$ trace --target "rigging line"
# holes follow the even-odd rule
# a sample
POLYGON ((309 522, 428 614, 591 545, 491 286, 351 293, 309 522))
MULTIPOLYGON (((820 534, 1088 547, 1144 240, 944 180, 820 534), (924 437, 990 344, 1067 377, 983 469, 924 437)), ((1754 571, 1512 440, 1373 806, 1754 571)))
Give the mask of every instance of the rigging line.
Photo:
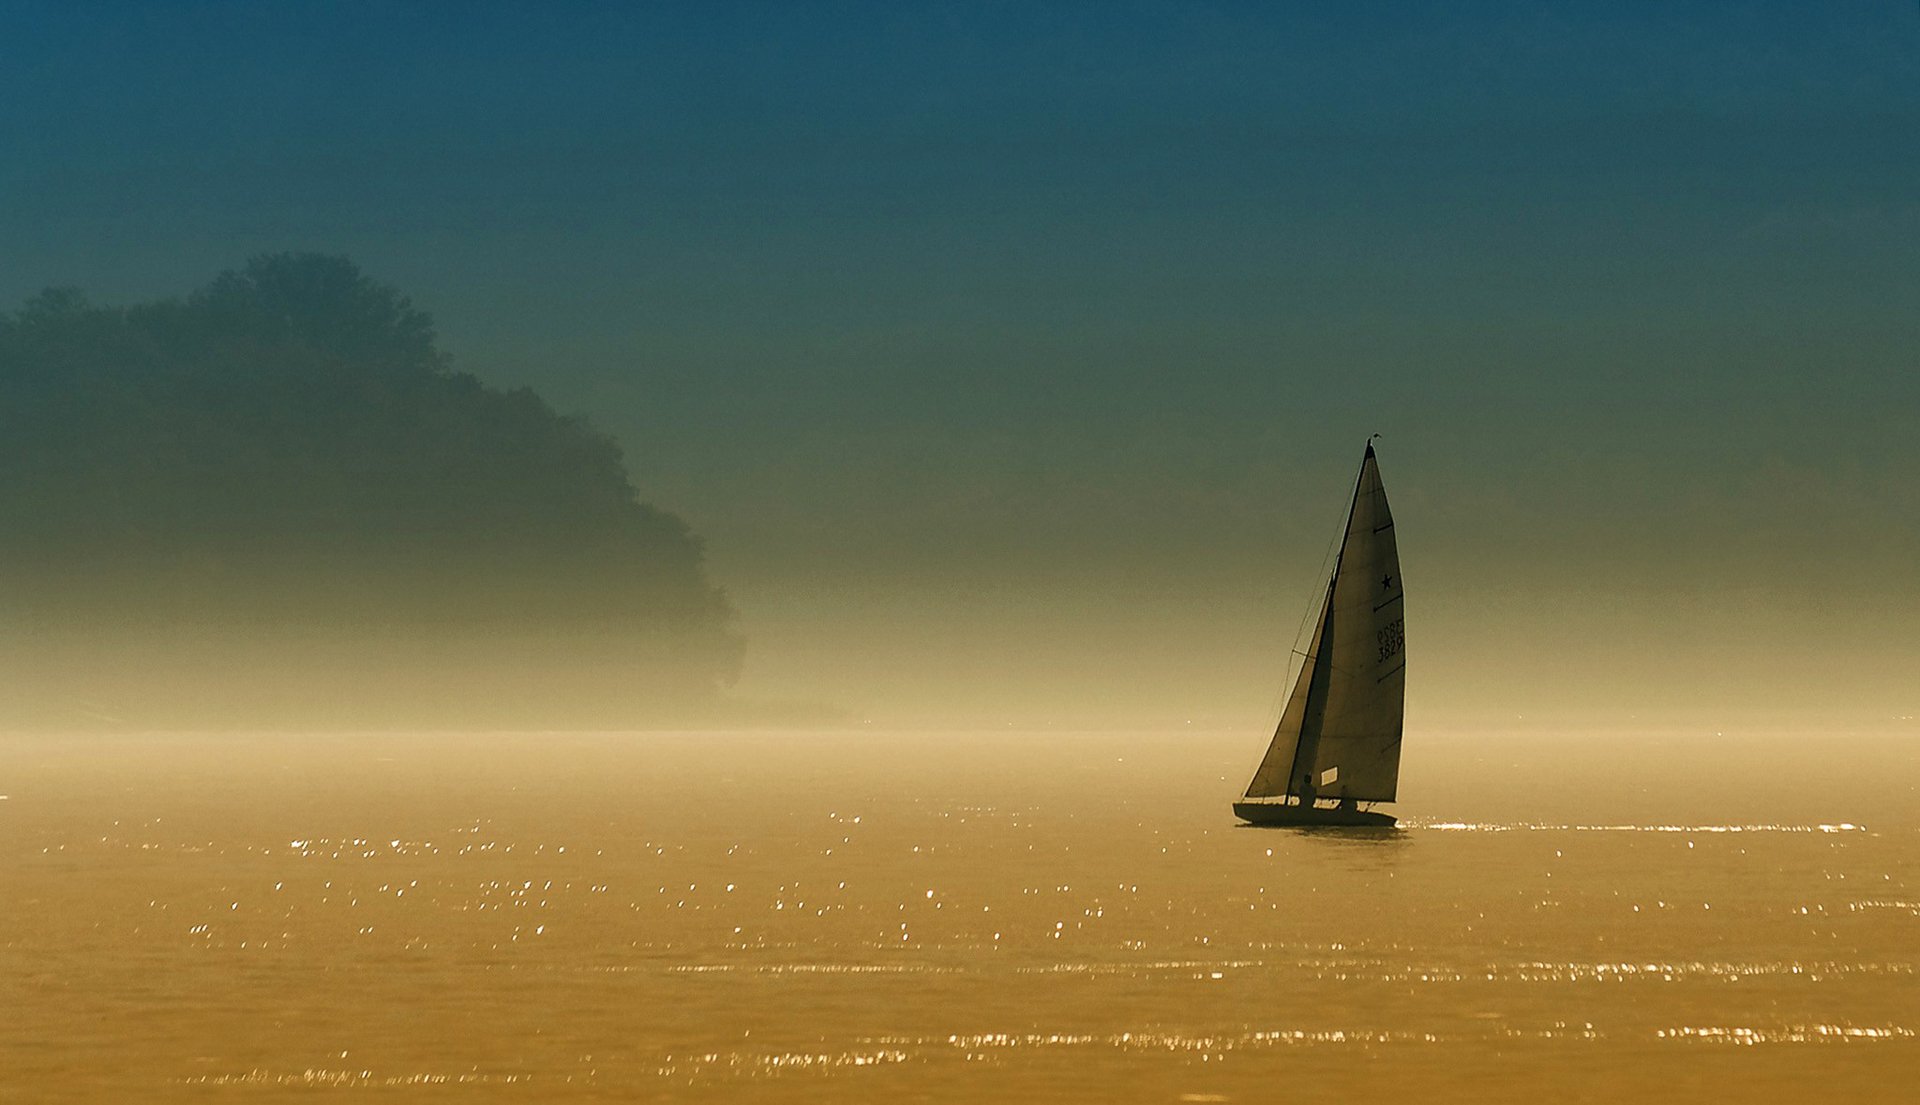
MULTIPOLYGON (((1316 657, 1303 648, 1310 636, 1309 627, 1321 610, 1327 589, 1321 586, 1312 593, 1292 640, 1282 679, 1278 681, 1265 712, 1265 729, 1270 732, 1277 728, 1281 716, 1304 667, 1316 657)), ((1336 536, 1329 544, 1315 578, 1324 578, 1329 574, 1328 563, 1336 554, 1340 536, 1336 536)))
MULTIPOLYGON (((1315 613, 1311 600, 1304 611, 1290 644, 1289 654, 1282 668, 1282 677, 1275 688, 1265 711, 1265 730, 1270 733, 1276 730, 1294 681, 1298 677, 1293 661, 1294 656, 1303 656, 1302 639, 1305 628, 1315 613)), ((1269 460, 1273 462, 1283 472, 1286 466, 1274 449, 1275 435, 1265 434, 1255 438, 1253 471, 1261 471, 1269 460)), ((1328 559, 1334 555, 1334 545, 1330 542, 1323 554, 1320 568, 1324 572, 1328 559)))
MULTIPOLYGON (((1288 663, 1283 672, 1283 678, 1268 705, 1265 729, 1271 731, 1277 728, 1281 716, 1303 665, 1295 665, 1292 661, 1295 656, 1310 661, 1311 656, 1301 647, 1308 634, 1308 628, 1321 609, 1328 588, 1324 586, 1312 590, 1291 643, 1288 663)), ((1314 578, 1330 582, 1332 571, 1331 566, 1347 536, 1344 524, 1328 541, 1314 578)))
MULTIPOLYGON (((1254 778, 1257 779, 1268 758, 1278 748, 1281 737, 1279 730, 1296 682, 1306 678, 1307 666, 1318 659, 1318 653, 1310 653, 1299 647, 1316 610, 1323 620, 1329 611, 1333 582, 1332 575, 1338 571, 1338 549, 1344 546, 1344 532, 1334 538, 1322 558, 1322 568, 1326 576, 1326 584, 1319 590, 1320 600, 1309 608, 1296 632, 1294 646, 1290 650, 1284 678, 1276 687, 1266 710, 1263 730, 1272 735, 1254 767, 1254 778), (1326 563, 1333 560, 1333 567, 1328 571, 1326 563), (1299 657, 1301 663, 1292 663, 1293 657, 1299 657)), ((1297 739, 1293 754, 1298 757, 1297 739)), ((1288 793, 1290 783, 1281 793, 1288 793)))

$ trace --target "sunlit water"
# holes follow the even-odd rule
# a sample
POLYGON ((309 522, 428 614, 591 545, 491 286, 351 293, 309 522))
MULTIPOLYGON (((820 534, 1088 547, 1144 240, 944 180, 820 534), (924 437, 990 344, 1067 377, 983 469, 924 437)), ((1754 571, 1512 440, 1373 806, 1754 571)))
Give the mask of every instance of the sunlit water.
POLYGON ((1258 735, 865 733, 0 738, 0 1099, 26 1102, 211 1100, 808 1101, 1739 1100, 1910 1101, 1920 1064, 1920 805, 1911 735, 1411 736, 1398 833, 1237 829, 1227 804, 1261 752, 1258 735))

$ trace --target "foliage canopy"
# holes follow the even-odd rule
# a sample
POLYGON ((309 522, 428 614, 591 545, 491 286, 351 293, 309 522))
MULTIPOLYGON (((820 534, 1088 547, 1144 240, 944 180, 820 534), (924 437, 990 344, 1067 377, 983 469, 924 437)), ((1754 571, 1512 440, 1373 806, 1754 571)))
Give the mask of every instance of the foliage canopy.
MULTIPOLYGON (((144 719, 152 683, 191 686, 220 701, 224 677, 264 685, 297 721, 325 701, 315 720, 416 720, 458 700, 484 714, 461 687, 483 685, 520 704, 511 720, 622 719, 716 693, 735 674, 742 650, 725 597, 706 577, 699 542, 679 519, 639 500, 615 443, 578 418, 560 416, 529 389, 500 391, 450 367, 429 316, 340 256, 277 254, 257 257, 181 300, 99 307, 73 289, 49 289, 0 322, 0 614, 36 713, 62 717, 66 698, 144 719), (232 669, 226 675, 173 670, 194 662, 232 669), (343 710, 343 695, 370 704, 343 710)), ((192 724, 194 710, 179 702, 159 712, 192 724)))

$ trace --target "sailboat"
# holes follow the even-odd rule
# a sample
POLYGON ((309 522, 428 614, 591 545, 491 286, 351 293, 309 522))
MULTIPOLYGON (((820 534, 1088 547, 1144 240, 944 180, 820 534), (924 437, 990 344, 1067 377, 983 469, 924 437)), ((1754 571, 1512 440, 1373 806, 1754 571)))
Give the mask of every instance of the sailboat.
POLYGON ((1236 817, 1256 825, 1392 827, 1396 819, 1361 805, 1395 800, 1401 748, 1405 678, 1404 607, 1394 529, 1372 441, 1368 438, 1344 533, 1309 648, 1272 740, 1242 799, 1232 803, 1236 817))

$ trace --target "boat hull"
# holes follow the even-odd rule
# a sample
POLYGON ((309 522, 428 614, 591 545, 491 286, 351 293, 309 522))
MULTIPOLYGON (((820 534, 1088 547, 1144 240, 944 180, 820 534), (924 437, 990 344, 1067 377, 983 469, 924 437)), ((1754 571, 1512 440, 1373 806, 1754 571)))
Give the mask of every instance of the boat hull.
POLYGON ((1236 816, 1253 825, 1260 826, 1309 828, 1320 827, 1349 827, 1390 828, 1397 826, 1397 818, 1387 814, 1350 808, 1306 806, 1280 803, 1256 802, 1234 802, 1233 811, 1236 816))

